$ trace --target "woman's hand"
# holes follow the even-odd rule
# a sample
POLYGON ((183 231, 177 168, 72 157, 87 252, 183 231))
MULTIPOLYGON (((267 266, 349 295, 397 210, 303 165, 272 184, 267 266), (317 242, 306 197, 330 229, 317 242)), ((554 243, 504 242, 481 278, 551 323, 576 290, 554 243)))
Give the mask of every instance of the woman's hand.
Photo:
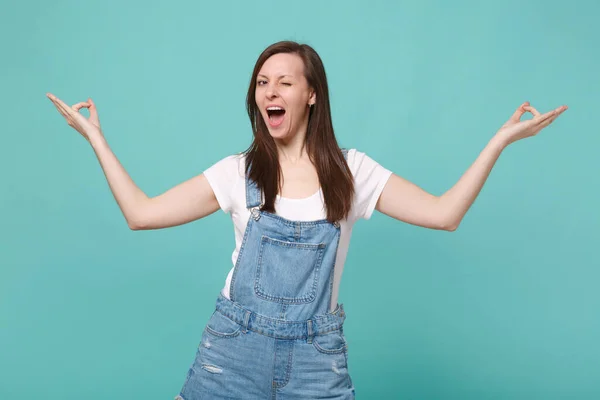
POLYGON ((535 135, 550 124, 569 107, 564 105, 544 114, 540 114, 536 109, 530 106, 529 102, 526 102, 521 105, 504 125, 498 131, 495 136, 500 139, 505 147, 518 140, 535 135), (527 112, 531 112, 534 116, 531 120, 520 121, 521 117, 527 112))
POLYGON ((75 129, 87 140, 91 143, 95 140, 103 138, 97 111, 96 106, 90 97, 87 102, 80 102, 70 107, 51 93, 46 93, 47 97, 51 100, 58 110, 66 119, 68 124, 75 129), (90 117, 86 119, 79 111, 82 108, 88 108, 90 113, 90 117))

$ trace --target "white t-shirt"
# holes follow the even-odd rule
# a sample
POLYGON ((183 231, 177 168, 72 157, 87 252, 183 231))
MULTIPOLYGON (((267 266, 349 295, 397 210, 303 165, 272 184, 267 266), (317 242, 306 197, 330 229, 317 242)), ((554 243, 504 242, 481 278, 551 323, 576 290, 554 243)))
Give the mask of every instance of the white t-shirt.
MULTIPOLYGON (((340 221, 340 237, 334 269, 333 291, 330 307, 330 311, 334 310, 337 303, 339 287, 349 245, 353 226, 356 221, 361 218, 366 219, 370 218, 381 193, 392 172, 383 167, 365 154, 354 149, 349 149, 347 156, 347 162, 354 177, 355 193, 352 207, 347 219, 340 221)), ((231 215, 235 233, 235 248, 232 255, 233 266, 227 276, 222 293, 228 299, 231 279, 247 224, 250 212, 246 207, 245 180, 245 155, 241 154, 226 156, 203 172, 206 177, 222 210, 231 215)), ((321 189, 311 196, 301 199, 295 199, 285 198, 277 195, 274 205, 276 214, 289 220, 306 221, 325 219, 326 215, 322 192, 321 189)))

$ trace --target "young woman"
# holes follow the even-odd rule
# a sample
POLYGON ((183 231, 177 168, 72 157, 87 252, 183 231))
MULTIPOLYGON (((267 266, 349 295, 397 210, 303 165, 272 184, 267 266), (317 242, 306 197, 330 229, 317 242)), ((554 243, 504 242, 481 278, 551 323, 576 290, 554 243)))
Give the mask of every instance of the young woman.
POLYGON ((535 135, 567 109, 565 105, 542 115, 525 101, 497 132, 470 168, 452 188, 441 196, 434 196, 388 170, 360 151, 341 149, 336 140, 332 124, 326 75, 320 57, 310 46, 286 41, 272 44, 260 55, 254 68, 247 96, 247 108, 255 140, 245 152, 223 158, 201 174, 151 199, 136 186, 110 149, 101 131, 97 109, 92 99, 69 106, 51 94, 46 94, 70 125, 87 139, 96 153, 115 198, 131 229, 158 229, 182 224, 202 218, 220 209, 230 214, 235 228, 236 247, 232 257, 233 265, 217 298, 215 309, 203 332, 200 345, 177 399, 354 399, 354 388, 348 371, 347 347, 343 331, 345 312, 338 300, 338 290, 353 225, 360 218, 369 219, 374 209, 401 221, 427 228, 454 231, 478 194, 502 150, 515 141, 535 135), (525 112, 533 113, 533 120, 519 121, 525 112), (90 117, 86 118, 79 113, 80 108, 89 108, 90 117))

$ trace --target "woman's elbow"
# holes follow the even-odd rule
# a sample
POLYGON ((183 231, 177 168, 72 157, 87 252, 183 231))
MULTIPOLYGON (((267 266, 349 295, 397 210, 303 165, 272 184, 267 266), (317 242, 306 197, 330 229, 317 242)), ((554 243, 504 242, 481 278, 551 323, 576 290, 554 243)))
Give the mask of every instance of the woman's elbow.
POLYGON ((457 230, 460 224, 460 221, 456 221, 452 219, 444 219, 441 224, 440 229, 446 231, 453 232, 457 230))
POLYGON ((136 231, 139 230, 144 230, 148 229, 148 224, 146 220, 140 215, 138 214, 139 215, 131 216, 125 219, 130 230, 136 231))

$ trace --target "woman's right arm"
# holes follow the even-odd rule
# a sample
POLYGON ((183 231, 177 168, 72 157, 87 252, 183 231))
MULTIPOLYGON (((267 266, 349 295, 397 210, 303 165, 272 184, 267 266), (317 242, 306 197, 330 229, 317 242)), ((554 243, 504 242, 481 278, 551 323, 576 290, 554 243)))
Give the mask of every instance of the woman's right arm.
POLYGON ((130 229, 135 230, 145 230, 165 228, 184 224, 205 217, 219 210, 219 205, 211 187, 203 174, 198 175, 173 187, 160 195, 150 198, 136 185, 116 157, 103 137, 98 137, 90 141, 102 168, 114 197, 124 216, 130 229))
POLYGON ((110 188, 131 230, 142 230, 157 229, 180 225, 202 218, 217 211, 220 207, 214 193, 205 176, 201 174, 181 183, 158 196, 150 198, 136 185, 113 153, 103 135, 95 103, 89 97, 87 101, 69 106, 51 93, 45 94, 65 118, 69 125, 79 132, 92 146, 104 172, 110 188), (88 108, 90 112, 90 117, 86 118, 78 112, 82 108, 88 108))

